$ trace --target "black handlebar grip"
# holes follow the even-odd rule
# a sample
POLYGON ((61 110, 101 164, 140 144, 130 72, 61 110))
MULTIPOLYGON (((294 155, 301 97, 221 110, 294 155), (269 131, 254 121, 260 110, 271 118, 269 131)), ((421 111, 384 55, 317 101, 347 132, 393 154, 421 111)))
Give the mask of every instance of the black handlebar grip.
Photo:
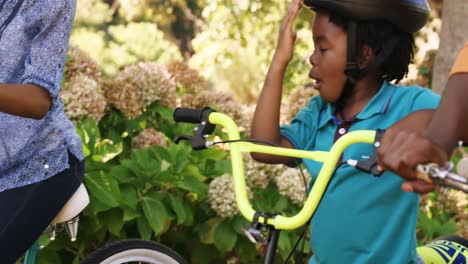
POLYGON ((206 107, 201 109, 181 108, 176 108, 173 113, 173 117, 175 122, 177 122, 192 123, 197 124, 202 122, 204 113, 207 109, 212 111, 210 107, 206 107))

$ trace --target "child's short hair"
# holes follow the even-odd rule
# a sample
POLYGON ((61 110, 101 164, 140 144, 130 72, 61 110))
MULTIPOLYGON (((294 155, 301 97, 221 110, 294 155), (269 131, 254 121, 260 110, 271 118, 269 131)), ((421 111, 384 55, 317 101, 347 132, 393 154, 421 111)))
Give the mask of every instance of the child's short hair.
MULTIPOLYGON (((400 31, 398 28, 389 22, 382 20, 369 20, 367 21, 357 21, 356 36, 358 56, 360 56, 361 48, 365 45, 372 49, 372 50, 376 56, 382 51, 385 46, 390 40, 394 36, 398 37, 398 41, 390 54, 378 68, 377 73, 382 80, 392 81, 396 80, 397 83, 407 75, 409 64, 413 61, 415 47, 414 36, 410 33, 400 31)), ((336 13, 329 13, 329 21, 346 31, 349 19, 346 17, 336 13)))

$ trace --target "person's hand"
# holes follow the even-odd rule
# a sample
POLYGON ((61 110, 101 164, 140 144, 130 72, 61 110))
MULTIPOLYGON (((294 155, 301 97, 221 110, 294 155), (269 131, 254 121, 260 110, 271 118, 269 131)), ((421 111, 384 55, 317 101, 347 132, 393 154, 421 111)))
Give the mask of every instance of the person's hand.
POLYGON ((302 7, 303 0, 293 0, 289 6, 288 10, 282 21, 278 42, 275 53, 274 58, 275 61, 285 64, 287 64, 292 60, 293 54, 293 49, 296 38, 296 33, 293 29, 294 22, 299 12, 302 7))
POLYGON ((381 142, 377 155, 378 166, 381 171, 386 170, 390 170, 407 180, 402 185, 402 189, 408 192, 427 193, 435 190, 435 184, 424 181, 416 178, 416 173, 415 169, 417 165, 432 162, 443 167, 448 159, 446 152, 421 135, 414 132, 402 130, 388 129, 385 133, 381 142))

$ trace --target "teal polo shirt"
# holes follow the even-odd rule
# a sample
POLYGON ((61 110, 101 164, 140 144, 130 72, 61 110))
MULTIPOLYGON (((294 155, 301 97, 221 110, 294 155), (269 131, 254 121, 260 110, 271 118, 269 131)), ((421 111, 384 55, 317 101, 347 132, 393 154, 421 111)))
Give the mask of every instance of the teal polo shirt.
MULTIPOLYGON (((417 263, 415 228, 417 221, 419 197, 415 194, 401 191, 402 178, 390 172, 385 172, 379 177, 372 176, 345 164, 339 167, 332 179, 311 221, 311 247, 314 254, 309 263, 331 264, 350 263, 362 264, 371 263, 417 263)), ((405 87, 384 82, 380 90, 368 103, 352 122, 340 122, 334 115, 334 106, 323 101, 320 96, 313 97, 306 107, 300 111, 290 124, 281 127, 281 134, 289 140, 297 149, 327 151, 332 147, 335 138, 351 131, 385 129, 412 112, 419 110, 436 108, 441 97, 427 89, 416 86, 405 87)), ((364 159, 373 153, 372 145, 363 143, 352 145, 345 150, 342 157, 344 161, 348 159, 364 159)), ((322 163, 304 159, 305 165, 312 176, 312 185, 321 168, 322 163)))

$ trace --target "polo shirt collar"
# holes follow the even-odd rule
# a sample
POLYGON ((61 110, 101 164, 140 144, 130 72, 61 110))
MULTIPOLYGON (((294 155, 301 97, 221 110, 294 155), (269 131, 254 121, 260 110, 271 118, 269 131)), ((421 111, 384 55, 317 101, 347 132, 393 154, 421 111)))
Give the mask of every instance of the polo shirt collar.
MULTIPOLYGON (((384 81, 381 87, 376 95, 371 99, 360 113, 355 118, 361 120, 370 118, 375 115, 380 114, 384 114, 387 110, 391 102, 394 93, 397 87, 394 85, 386 81, 384 81)), ((334 116, 335 109, 335 105, 331 104, 325 103, 320 114, 319 123, 319 128, 321 128, 326 124, 332 120, 336 125, 338 119, 334 116)))

